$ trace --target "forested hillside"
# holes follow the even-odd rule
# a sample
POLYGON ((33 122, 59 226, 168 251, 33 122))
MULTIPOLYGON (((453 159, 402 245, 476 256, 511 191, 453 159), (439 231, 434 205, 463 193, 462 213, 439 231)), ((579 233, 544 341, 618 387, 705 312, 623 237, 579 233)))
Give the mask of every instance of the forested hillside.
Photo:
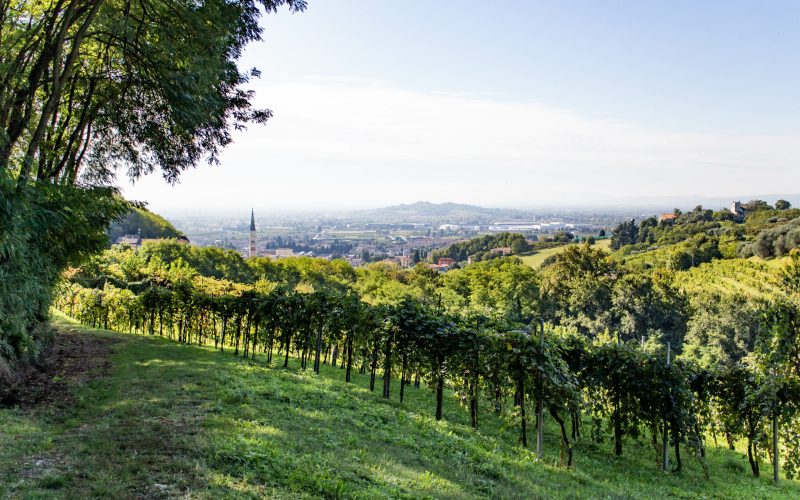
POLYGON ((512 254, 518 254, 530 250, 530 246, 523 235, 518 233, 502 232, 502 233, 486 235, 474 238, 464 242, 455 243, 445 248, 432 252, 431 256, 435 262, 440 257, 452 258, 458 262, 463 262, 467 261, 469 257, 473 257, 476 261, 489 260, 493 258, 502 257, 504 253, 492 254, 492 249, 501 248, 508 248, 512 254))
POLYGON ((108 231, 109 242, 113 243, 122 236, 129 235, 137 235, 144 239, 156 239, 160 238, 167 239, 173 238, 186 240, 186 236, 175 228, 171 223, 161 216, 145 209, 134 207, 121 219, 112 223, 108 231))

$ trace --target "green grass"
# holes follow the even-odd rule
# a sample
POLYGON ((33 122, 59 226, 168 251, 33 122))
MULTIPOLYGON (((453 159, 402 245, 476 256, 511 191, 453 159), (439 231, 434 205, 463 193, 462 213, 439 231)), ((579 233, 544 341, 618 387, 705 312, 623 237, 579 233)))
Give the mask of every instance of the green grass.
POLYGON ((548 424, 545 439, 546 456, 541 461, 517 444, 517 420, 481 412, 478 433, 467 426, 467 413, 449 396, 444 407, 445 421, 435 422, 432 394, 426 389, 407 388, 407 402, 398 403, 396 383, 389 401, 368 390, 368 376, 356 375, 352 384, 345 384, 343 370, 325 365, 320 376, 299 370, 293 358, 288 369, 266 366, 262 357, 253 362, 204 347, 189 347, 162 339, 109 333, 71 325, 60 319, 57 325, 89 335, 117 337, 108 375, 73 389, 76 402, 65 411, 45 407, 32 412, 0 408, 0 497, 39 498, 141 497, 248 498, 426 498, 716 498, 799 498, 800 484, 786 480, 774 487, 767 478, 751 479, 743 454, 711 447, 708 452, 712 478, 706 481, 699 463, 687 456, 682 474, 660 473, 653 450, 647 441, 627 440, 622 458, 613 457, 610 441, 596 444, 584 439, 577 447, 572 471, 559 466, 557 434, 548 424))
MULTIPOLYGON (((553 255, 560 253, 570 245, 563 245, 557 247, 549 248, 529 254, 518 256, 522 261, 529 266, 535 269, 539 269, 547 258, 553 255)), ((610 248, 611 239, 602 239, 604 240, 599 240, 595 243, 595 247, 607 250, 610 248)))

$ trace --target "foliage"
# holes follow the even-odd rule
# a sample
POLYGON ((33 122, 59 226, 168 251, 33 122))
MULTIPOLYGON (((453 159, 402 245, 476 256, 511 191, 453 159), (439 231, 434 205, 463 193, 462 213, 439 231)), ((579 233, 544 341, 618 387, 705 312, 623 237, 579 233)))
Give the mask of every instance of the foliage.
POLYGON ((181 172, 206 157, 215 162, 220 148, 231 142, 230 129, 266 121, 271 112, 251 109, 252 93, 241 88, 258 71, 241 72, 235 64, 247 43, 260 39, 262 29, 257 25, 262 10, 273 11, 285 3, 295 10, 305 9, 304 0, 271 0, 236 2, 213 1, 205 3, 149 1, 95 2, 74 0, 45 4, 28 1, 0 4, 0 67, 4 67, 3 91, 0 101, 0 127, 4 131, 0 145, 0 171, 13 172, 21 186, 32 179, 63 184, 73 184, 79 179, 103 183, 113 178, 117 166, 125 166, 133 179, 159 168, 165 178, 173 183, 181 172))
POLYGON ((780 257, 786 255, 793 249, 800 248, 800 216, 784 223, 763 230, 758 234, 753 242, 742 246, 739 250, 739 256, 745 258, 754 255, 764 258, 775 257, 780 257))
POLYGON ((211 0, 207 2, 142 0, 112 2, 71 0, 44 3, 26 0, 0 3, 0 213, 0 368, 2 388, 9 373, 9 360, 35 358, 45 342, 39 331, 47 316, 57 278, 68 267, 107 246, 106 231, 112 221, 137 208, 121 199, 116 190, 109 187, 121 167, 132 180, 159 169, 166 180, 174 183, 182 172, 205 158, 215 163, 220 149, 231 142, 231 130, 266 121, 272 113, 251 107, 252 92, 242 88, 258 71, 240 71, 236 63, 247 43, 260 39, 259 15, 285 5, 296 11, 305 9, 305 0, 270 0, 234 2, 211 0))
POLYGON ((455 243, 443 249, 434 251, 431 255, 434 261, 441 257, 445 257, 452 258, 459 262, 466 261, 469 256, 476 256, 477 260, 487 260, 492 258, 491 250, 500 247, 510 247, 513 253, 525 252, 529 250, 529 245, 522 234, 516 233, 503 232, 501 233, 481 236, 465 242, 455 243))
MULTIPOLYGON (((94 326, 149 335, 157 333, 186 344, 209 345, 255 360, 257 354, 286 367, 294 356, 303 370, 341 361, 344 382, 352 382, 357 372, 368 377, 370 391, 381 385, 383 398, 392 399, 397 382, 402 403, 410 386, 424 381, 436 392, 432 414, 436 420, 447 418, 444 394, 450 386, 470 413, 470 425, 479 427, 482 401, 489 401, 495 412, 519 428, 520 443, 526 447, 532 405, 538 405, 557 422, 564 464, 571 465, 585 415, 591 419, 591 439, 598 440, 610 433, 617 456, 623 453, 623 443, 648 433, 661 457, 661 446, 672 448, 676 470, 683 468, 682 448, 706 467, 706 431, 719 429, 748 441, 751 468, 756 475, 771 412, 778 404, 785 419, 791 419, 798 404, 797 303, 787 300, 748 311, 735 302, 695 301, 690 315, 689 298, 674 284, 675 276, 665 271, 649 274, 625 273, 601 250, 585 244, 566 247, 542 277, 515 258, 483 262, 441 275, 423 266, 408 270, 381 263, 354 272, 345 265, 314 259, 289 259, 266 270, 259 281, 241 283, 203 275, 188 262, 203 262, 179 244, 170 243, 140 250, 115 249, 70 275, 56 305, 63 312, 94 326), (681 355, 670 364, 665 361, 666 349, 681 355), (737 322, 754 321, 751 330, 737 322), (729 315, 714 324, 714 315, 729 315), (781 369, 781 378, 769 376, 781 369)), ((789 434, 782 458, 791 474, 798 451, 789 434)), ((783 275, 795 276, 791 265, 783 275)))
POLYGON ((185 235, 179 231, 169 222, 159 215, 142 208, 135 207, 126 214, 124 218, 111 224, 108 231, 109 240, 112 244, 120 237, 126 235, 139 235, 144 239, 155 239, 159 238, 168 239, 186 239, 185 235))
POLYGON ((47 339, 44 324, 48 317, 52 290, 59 281, 62 271, 69 265, 78 265, 91 254, 101 250, 106 244, 104 226, 127 210, 130 206, 110 189, 56 186, 43 183, 15 189, 12 179, 0 172, 0 389, 12 374, 8 365, 16 360, 35 360, 46 344, 47 339), (63 207, 82 207, 79 209, 66 209, 63 207))

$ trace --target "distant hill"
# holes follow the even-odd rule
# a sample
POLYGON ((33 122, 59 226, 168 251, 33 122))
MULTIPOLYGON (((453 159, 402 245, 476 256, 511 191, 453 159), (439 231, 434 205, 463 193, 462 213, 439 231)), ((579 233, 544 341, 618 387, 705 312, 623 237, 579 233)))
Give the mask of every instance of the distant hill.
POLYGON ((428 223, 440 221, 445 222, 467 224, 483 224, 500 219, 523 219, 532 217, 531 213, 519 210, 498 208, 488 208, 472 205, 453 203, 434 203, 423 201, 419 201, 411 204, 403 204, 355 212, 350 216, 361 219, 369 219, 375 222, 393 222, 428 223))
POLYGON ((159 215, 144 209, 134 208, 126 217, 119 221, 112 224, 108 230, 109 240, 112 244, 120 237, 126 235, 136 235, 140 230, 142 239, 160 238, 170 238, 187 239, 184 233, 178 230, 168 221, 159 215))

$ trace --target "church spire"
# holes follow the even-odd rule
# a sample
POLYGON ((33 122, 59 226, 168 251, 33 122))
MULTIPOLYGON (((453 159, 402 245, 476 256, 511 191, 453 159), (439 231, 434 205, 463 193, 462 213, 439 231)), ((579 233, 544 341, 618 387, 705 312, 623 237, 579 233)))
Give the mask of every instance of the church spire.
POLYGON ((256 242, 256 228, 254 218, 254 212, 251 207, 251 217, 249 237, 249 242, 248 257, 254 257, 257 255, 256 242))

